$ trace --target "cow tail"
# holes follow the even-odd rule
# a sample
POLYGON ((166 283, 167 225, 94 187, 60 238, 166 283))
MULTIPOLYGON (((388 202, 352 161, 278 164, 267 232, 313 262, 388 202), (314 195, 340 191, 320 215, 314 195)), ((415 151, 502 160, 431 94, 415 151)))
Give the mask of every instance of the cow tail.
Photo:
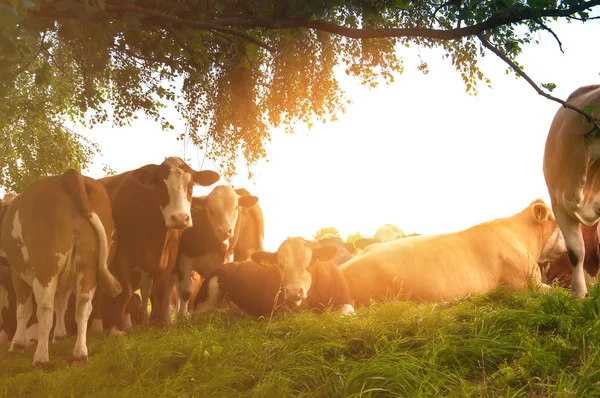
POLYGON ((99 244, 98 257, 98 277, 100 288, 112 298, 121 293, 122 287, 121 285, 108 269, 108 257, 109 251, 106 231, 98 215, 94 212, 86 190, 84 179, 80 172, 74 169, 69 169, 63 174, 76 205, 80 212, 88 218, 97 235, 99 244))

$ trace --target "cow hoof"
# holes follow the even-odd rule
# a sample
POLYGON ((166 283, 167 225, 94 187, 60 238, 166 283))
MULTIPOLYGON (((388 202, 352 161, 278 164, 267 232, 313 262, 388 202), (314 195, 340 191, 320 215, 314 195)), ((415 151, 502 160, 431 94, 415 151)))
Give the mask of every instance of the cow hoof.
POLYGON ((58 341, 62 341, 66 339, 66 335, 61 335, 63 336, 53 336, 52 343, 54 344, 58 342, 58 341))
POLYGON ((353 306, 348 304, 344 304, 339 310, 338 313, 342 316, 355 315, 355 311, 353 306))
POLYGON ((88 357, 87 354, 82 356, 76 355, 74 354, 70 359, 69 363, 83 363, 87 362, 88 357))
POLYGON ((125 332, 117 329, 114 325, 109 334, 111 336, 124 336, 125 334, 125 332))
POLYGON ((16 343, 12 343, 11 347, 9 348, 9 352, 19 353, 23 353, 25 351, 25 347, 22 343, 18 343, 18 342, 16 343))
POLYGON ((48 359, 44 359, 42 360, 34 360, 32 364, 35 367, 42 367, 48 364, 48 359))
POLYGON ((586 292, 575 292, 571 291, 570 296, 573 299, 582 299, 588 296, 588 293, 586 292))

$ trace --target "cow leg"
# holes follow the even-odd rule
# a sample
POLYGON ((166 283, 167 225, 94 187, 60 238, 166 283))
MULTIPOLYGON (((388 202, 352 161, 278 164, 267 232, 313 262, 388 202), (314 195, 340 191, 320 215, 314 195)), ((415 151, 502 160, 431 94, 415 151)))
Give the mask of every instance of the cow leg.
POLYGON ((92 319, 90 327, 90 332, 95 333, 103 333, 104 327, 102 317, 102 305, 104 293, 100 290, 95 293, 92 300, 92 309, 90 317, 92 319))
POLYGON ((110 336, 121 336, 125 334, 125 313, 126 313, 128 304, 133 294, 131 276, 127 264, 117 264, 116 268, 119 275, 119 281, 122 286, 122 293, 116 297, 115 301, 116 321, 110 332, 110 336))
POLYGON ((179 255, 178 270, 178 285, 177 283, 178 303, 179 307, 177 312, 178 317, 185 317, 187 314, 189 300, 192 294, 192 285, 191 276, 193 261, 193 259, 181 254, 179 255))
POLYGON ((65 316, 69 302, 69 299, 71 295, 71 291, 70 289, 66 291, 56 291, 55 302, 56 324, 54 328, 53 338, 52 342, 54 343, 58 340, 64 339, 67 334, 65 323, 65 316))
POLYGON ((195 301, 194 316, 195 319, 208 315, 222 303, 223 295, 220 289, 219 284, 218 276, 214 276, 205 280, 204 280, 197 297, 195 301))
POLYGON ((33 280, 33 290, 37 304, 37 312, 39 335, 37 347, 34 356, 33 365, 48 363, 49 360, 48 347, 50 331, 53 325, 54 303, 57 285, 58 276, 53 276, 45 287, 36 279, 33 280))
POLYGON ((574 298, 584 298, 587 294, 587 289, 584 276, 583 263, 585 255, 585 248, 580 223, 569 215, 561 208, 555 205, 556 209, 554 211, 557 223, 563 235, 567 248, 569 258, 572 265, 572 279, 570 296, 574 298))
POLYGON ((77 338, 74 349, 73 354, 74 359, 79 360, 86 360, 88 355, 87 346, 87 326, 90 315, 92 311, 92 302, 96 289, 96 284, 95 271, 91 272, 83 272, 79 274, 76 295, 76 305, 75 314, 77 326, 77 338))
POLYGON ((171 324, 170 303, 170 299, 176 280, 176 278, 172 276, 170 270, 162 273, 153 278, 151 295, 152 293, 152 308, 150 317, 150 321, 158 323, 167 324, 171 324))
POLYGON ((10 352, 23 352, 28 342, 26 337, 27 323, 31 317, 33 311, 32 294, 32 290, 30 286, 13 272, 12 275, 12 279, 15 290, 17 303, 16 314, 16 322, 17 320, 16 330, 9 349, 10 352))
POLYGON ((152 288, 153 283, 152 279, 148 273, 142 271, 140 281, 140 294, 141 298, 140 319, 140 325, 148 325, 149 321, 148 304, 152 288))

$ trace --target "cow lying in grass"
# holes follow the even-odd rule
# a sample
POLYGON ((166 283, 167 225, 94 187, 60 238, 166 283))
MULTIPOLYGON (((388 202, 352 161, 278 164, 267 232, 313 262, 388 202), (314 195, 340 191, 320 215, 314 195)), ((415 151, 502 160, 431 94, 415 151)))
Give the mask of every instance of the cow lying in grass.
POLYGON ((339 269, 332 260, 338 249, 332 246, 319 247, 316 243, 308 242, 301 237, 287 238, 275 253, 260 251, 253 253, 251 261, 226 263, 211 273, 203 282, 194 304, 194 316, 197 317, 211 313, 216 308, 227 298, 232 305, 243 312, 256 317, 269 316, 282 310, 287 303, 312 310, 322 311, 330 307, 336 308, 340 314, 353 314, 354 310, 347 285, 339 269))
POLYGON ((357 304, 368 304, 370 299, 379 300, 392 296, 415 301, 443 301, 452 300, 470 294, 484 294, 502 285, 514 290, 524 290, 531 282, 537 286, 550 288, 541 283, 541 274, 538 263, 554 260, 566 252, 566 246, 550 208, 539 198, 534 201, 521 212, 509 217, 492 220, 459 232, 436 235, 415 237, 370 245, 358 256, 342 265, 341 269, 348 284, 352 296, 357 304))

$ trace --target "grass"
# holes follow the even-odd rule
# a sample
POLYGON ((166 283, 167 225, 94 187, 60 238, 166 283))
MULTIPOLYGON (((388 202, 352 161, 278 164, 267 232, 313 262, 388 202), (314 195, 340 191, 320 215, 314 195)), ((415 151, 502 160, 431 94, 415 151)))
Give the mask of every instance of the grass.
POLYGON ((50 365, 35 369, 31 364, 35 347, 29 347, 25 355, 8 353, 5 346, 0 351, 0 396, 89 397, 191 396, 196 397, 412 397, 591 397, 600 395, 600 292, 596 286, 585 300, 570 300, 567 290, 558 288, 548 293, 537 292, 513 293, 500 289, 487 295, 467 298, 448 304, 420 304, 392 301, 359 309, 356 316, 343 319, 335 315, 292 314, 259 321, 218 313, 201 322, 180 321, 167 327, 136 328, 129 336, 120 337, 88 336, 89 360, 84 365, 68 363, 74 344, 74 337, 50 346, 50 365))

